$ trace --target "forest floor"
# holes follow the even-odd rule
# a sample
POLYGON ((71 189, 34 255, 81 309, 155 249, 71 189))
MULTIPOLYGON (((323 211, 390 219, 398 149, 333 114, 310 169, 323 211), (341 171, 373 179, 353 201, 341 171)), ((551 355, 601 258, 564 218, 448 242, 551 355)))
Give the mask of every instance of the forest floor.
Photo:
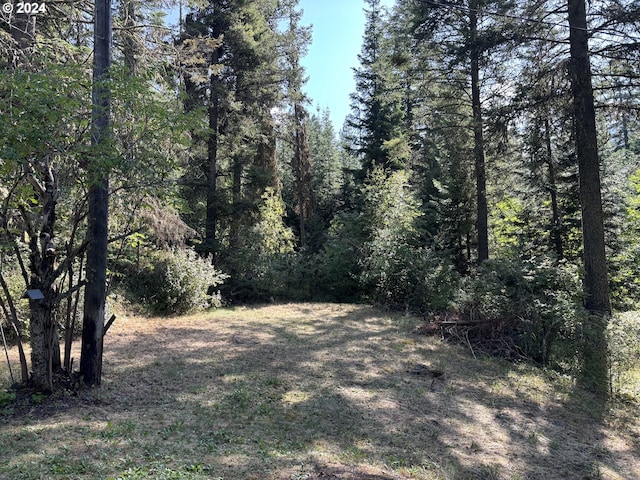
POLYGON ((415 333, 422 320, 365 306, 322 304, 293 304, 238 308, 177 318, 148 318, 121 314, 106 336, 102 388, 61 393, 0 409, 0 479, 158 479, 291 480, 494 479, 640 479, 640 422, 637 405, 614 402, 605 404, 575 387, 570 379, 529 366, 486 357, 475 358, 469 350, 415 333))

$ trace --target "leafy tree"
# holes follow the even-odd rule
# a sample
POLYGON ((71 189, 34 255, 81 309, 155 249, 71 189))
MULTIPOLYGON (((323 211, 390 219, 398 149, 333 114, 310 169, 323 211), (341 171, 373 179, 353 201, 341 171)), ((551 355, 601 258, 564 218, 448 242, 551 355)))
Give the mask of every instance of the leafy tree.
POLYGON ((41 291, 45 298, 29 301, 30 319, 31 355, 34 387, 46 392, 52 389, 52 374, 61 368, 56 313, 62 293, 56 283, 75 256, 84 247, 63 253, 62 243, 56 238, 62 229, 57 217, 73 215, 62 200, 66 194, 77 194, 77 188, 72 187, 77 180, 76 153, 88 120, 78 113, 86 99, 86 92, 83 86, 84 76, 80 69, 65 67, 49 67, 47 74, 30 71, 25 65, 2 73, 0 77, 0 108, 4 113, 0 122, 0 131, 4 141, 0 154, 3 173, 7 188, 3 193, 2 225, 4 238, 21 273, 27 289, 41 291), (33 118, 50 126, 47 130, 34 128, 33 118))

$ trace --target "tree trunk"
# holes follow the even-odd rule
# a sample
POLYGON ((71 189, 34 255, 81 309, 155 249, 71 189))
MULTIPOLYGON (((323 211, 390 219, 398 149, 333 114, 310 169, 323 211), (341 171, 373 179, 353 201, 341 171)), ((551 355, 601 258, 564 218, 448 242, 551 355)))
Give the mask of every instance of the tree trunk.
POLYGON ((299 216, 300 240, 300 244, 303 248, 307 244, 306 231, 306 224, 313 214, 314 204, 314 199, 312 185, 311 160, 308 141, 307 126, 306 121, 307 113, 302 105, 296 103, 294 106, 295 127, 294 128, 294 149, 293 168, 295 180, 295 192, 297 212, 299 216))
POLYGON ((573 97, 574 116, 579 175, 580 198, 582 217, 584 277, 584 284, 586 292, 586 308, 592 314, 590 322, 585 327, 583 350, 584 359, 582 380, 587 388, 606 395, 608 391, 608 377, 606 331, 606 317, 611 311, 605 250, 604 227, 595 113, 588 45, 588 34, 584 0, 568 0, 568 18, 570 29, 570 74, 573 97))
POLYGON ((8 321, 10 321, 16 335, 19 357, 21 368, 21 381, 25 384, 28 380, 28 369, 26 357, 23 346, 22 327, 8 287, 1 271, 0 272, 0 284, 7 300, 6 305, 1 296, 0 297, 0 306, 8 321))
MULTIPOLYGON (((49 392, 53 390, 53 373, 61 369, 59 340, 56 317, 57 303, 57 290, 55 286, 55 247, 53 243, 53 234, 55 229, 58 188, 53 169, 48 160, 34 162, 25 166, 27 175, 32 184, 35 195, 41 208, 38 224, 25 220, 29 237, 29 268, 31 272, 28 289, 33 290, 40 290, 45 297, 41 299, 30 299, 30 321, 32 378, 34 386, 38 391, 49 392)), ((23 218, 27 220, 31 214, 23 209, 23 218)))
POLYGON ((579 170, 580 199, 582 215, 585 279, 587 295, 586 305, 588 310, 595 313, 607 314, 611 312, 605 251, 604 228, 596 123, 590 64, 588 50, 588 37, 585 4, 584 0, 569 0, 570 49, 571 53, 570 70, 573 99, 576 139, 576 147, 579 170))
POLYGON ((122 31, 122 36, 124 64, 128 75, 134 77, 137 69, 137 60, 136 55, 139 49, 138 49, 136 40, 135 31, 137 12, 137 0, 126 0, 122 2, 121 10, 122 14, 122 21, 124 28, 122 31))
POLYGON ((51 287, 41 289, 45 297, 43 300, 30 300, 30 314, 31 356, 32 378, 34 388, 38 391, 49 393, 53 390, 53 374, 55 365, 60 363, 58 337, 55 314, 55 290, 51 287), (57 351, 58 361, 53 361, 57 351), (56 349, 55 343, 58 343, 58 348, 56 349))
MULTIPOLYGON (((220 100, 219 95, 219 77, 213 73, 210 77, 210 89, 208 115, 209 117, 209 132, 207 142, 207 165, 205 170, 207 182, 205 234, 205 252, 214 256, 217 250, 216 231, 218 220, 218 216, 219 202, 217 188, 217 166, 218 146, 219 124, 219 104, 220 100)), ((215 49, 212 58, 212 64, 215 65, 219 62, 219 49, 215 49)))
POLYGON ((108 174, 99 157, 99 152, 109 141, 110 89, 106 84, 110 65, 111 25, 111 0, 96 0, 95 9, 93 90, 92 133, 92 144, 94 148, 94 155, 89 166, 90 177, 92 182, 89 188, 88 203, 88 229, 87 236, 88 242, 86 268, 87 281, 85 292, 80 373, 86 386, 101 385, 103 324, 105 315, 108 232, 108 174))
POLYGON ((477 217, 476 221, 478 241, 477 248, 478 264, 489 258, 488 235, 488 209, 486 193, 486 179, 482 112, 480 96, 479 67, 479 59, 481 51, 477 38, 477 12, 472 1, 470 12, 471 60, 471 78, 474 145, 474 157, 476 184, 477 217))
POLYGON ((557 199, 557 192, 555 166, 553 161, 552 146, 549 120, 544 119, 546 151, 546 157, 548 168, 549 191, 551 200, 552 214, 552 221, 551 238, 557 258, 561 260, 564 256, 563 249, 560 214, 557 199))

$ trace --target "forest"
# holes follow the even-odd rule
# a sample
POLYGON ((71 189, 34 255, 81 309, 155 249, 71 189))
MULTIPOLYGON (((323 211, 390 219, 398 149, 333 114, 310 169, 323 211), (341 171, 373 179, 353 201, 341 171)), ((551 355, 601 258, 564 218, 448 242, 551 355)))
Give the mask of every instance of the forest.
POLYGON ((277 302, 367 303, 422 316, 434 325, 458 326, 478 344, 500 340, 505 356, 574 375, 587 388, 606 396, 611 390, 611 364, 624 352, 637 361, 639 322, 612 322, 612 313, 636 310, 640 301, 640 7, 639 1, 397 0, 392 8, 366 0, 366 20, 349 115, 343 126, 333 126, 328 111, 315 110, 304 92, 307 76, 301 62, 313 37, 312 27, 303 24, 298 0, 194 0, 186 3, 130 0, 47 1, 38 12, 6 3, 0 22, 0 298, 4 335, 20 349, 20 373, 15 379, 45 393, 55 390, 58 376, 75 374, 88 386, 101 385, 103 343, 116 319, 110 304, 126 302, 151 315, 170 316, 222 306, 277 302), (71 345, 82 341, 80 365, 73 365, 71 345), (167 24, 167 12, 180 10, 176 28, 167 24), (22 345, 30 344, 30 366, 22 345))

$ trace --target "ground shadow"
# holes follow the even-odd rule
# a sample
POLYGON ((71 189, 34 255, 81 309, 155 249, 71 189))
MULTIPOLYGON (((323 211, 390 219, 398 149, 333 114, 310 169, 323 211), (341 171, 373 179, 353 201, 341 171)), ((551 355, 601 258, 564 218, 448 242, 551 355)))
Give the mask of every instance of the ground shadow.
MULTIPOLYGON (((415 320, 362 306, 314 305, 305 304, 241 309, 211 317, 123 322, 105 343, 104 388, 64 400, 68 408, 49 412, 50 418, 34 418, 38 428, 24 429, 30 418, 13 419, 0 434, 1 459, 15 471, 28 458, 38 458, 54 479, 65 461, 76 468, 74 478, 120 477, 136 468, 172 468, 187 473, 181 478, 268 479, 316 479, 327 478, 381 480, 402 478, 487 479, 591 478, 589 461, 603 451, 601 420, 577 408, 584 404, 570 393, 545 412, 535 398, 513 398, 527 369, 493 360, 476 359, 461 348, 448 346, 437 339, 413 335, 415 320), (595 429, 590 437, 583 428, 595 429)), ((613 470, 621 469, 612 455, 604 463, 613 470)))

